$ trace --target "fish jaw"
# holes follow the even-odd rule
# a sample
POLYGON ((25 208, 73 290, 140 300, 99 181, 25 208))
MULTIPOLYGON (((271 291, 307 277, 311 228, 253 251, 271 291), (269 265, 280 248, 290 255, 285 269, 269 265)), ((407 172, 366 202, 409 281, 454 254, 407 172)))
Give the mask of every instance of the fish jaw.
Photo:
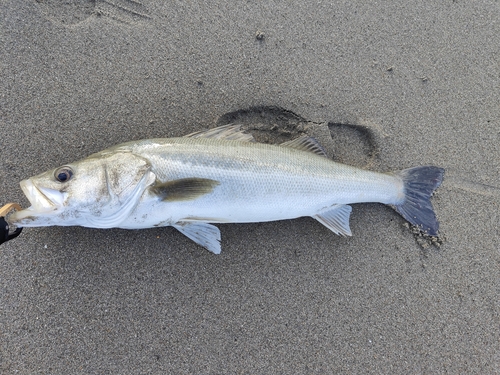
POLYGON ((49 217, 62 209, 66 197, 66 193, 56 190, 42 187, 38 187, 29 179, 20 182, 21 189, 32 205, 28 208, 14 213, 10 216, 10 220, 14 223, 20 226, 36 226, 45 225, 40 221, 47 221, 46 225, 51 225, 46 218, 49 217))

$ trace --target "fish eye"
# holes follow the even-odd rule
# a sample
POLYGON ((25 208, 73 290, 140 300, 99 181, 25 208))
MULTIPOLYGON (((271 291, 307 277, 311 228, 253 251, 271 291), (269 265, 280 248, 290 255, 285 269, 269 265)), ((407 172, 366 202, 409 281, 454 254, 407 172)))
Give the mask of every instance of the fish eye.
POLYGON ((73 172, 71 168, 67 166, 65 166, 60 168, 55 171, 54 176, 59 182, 65 182, 69 181, 72 177, 73 176, 73 172))

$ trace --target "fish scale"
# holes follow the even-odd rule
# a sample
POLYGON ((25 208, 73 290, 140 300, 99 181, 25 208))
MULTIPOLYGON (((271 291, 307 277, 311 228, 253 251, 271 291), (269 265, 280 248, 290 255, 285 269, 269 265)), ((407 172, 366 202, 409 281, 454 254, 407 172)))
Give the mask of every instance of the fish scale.
MULTIPOLYGON (((392 175, 359 170, 305 151, 271 145, 222 140, 179 138, 178 139, 156 140, 154 144, 145 146, 130 144, 130 151, 143 156, 151 162, 152 170, 160 180, 173 180, 195 176, 222 182, 212 193, 195 201, 178 204, 174 203, 176 215, 172 219, 173 223, 187 216, 207 216, 212 205, 225 205, 223 212, 230 212, 230 217, 222 217, 222 222, 247 222, 279 220, 313 215, 321 208, 337 204, 368 202, 395 203, 402 192, 402 180, 392 175)), ((146 201, 152 198, 147 196, 146 201)))

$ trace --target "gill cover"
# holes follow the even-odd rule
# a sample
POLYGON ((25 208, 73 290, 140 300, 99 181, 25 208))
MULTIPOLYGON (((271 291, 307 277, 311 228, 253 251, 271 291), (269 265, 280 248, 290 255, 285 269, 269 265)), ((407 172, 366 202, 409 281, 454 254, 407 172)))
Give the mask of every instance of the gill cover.
POLYGON ((151 171, 151 166, 148 160, 129 152, 120 152, 107 155, 104 153, 93 155, 89 158, 100 156, 105 160, 104 170, 105 184, 109 198, 109 202, 99 215, 87 217, 88 226, 98 228, 109 228, 116 227, 129 216, 132 211, 137 205, 145 189, 149 186, 154 183, 156 176, 151 171))

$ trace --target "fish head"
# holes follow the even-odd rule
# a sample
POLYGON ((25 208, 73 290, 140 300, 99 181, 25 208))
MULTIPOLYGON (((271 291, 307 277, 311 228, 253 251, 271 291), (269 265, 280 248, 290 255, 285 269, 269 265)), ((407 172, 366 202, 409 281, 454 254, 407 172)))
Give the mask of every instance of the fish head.
POLYGON ((62 166, 48 171, 20 182, 20 186, 31 204, 29 208, 13 213, 9 219, 16 226, 25 227, 50 226, 54 225, 65 226, 76 225, 100 228, 108 228, 117 226, 133 210, 147 186, 151 185, 155 179, 148 161, 129 152, 100 152, 80 161, 62 166))

